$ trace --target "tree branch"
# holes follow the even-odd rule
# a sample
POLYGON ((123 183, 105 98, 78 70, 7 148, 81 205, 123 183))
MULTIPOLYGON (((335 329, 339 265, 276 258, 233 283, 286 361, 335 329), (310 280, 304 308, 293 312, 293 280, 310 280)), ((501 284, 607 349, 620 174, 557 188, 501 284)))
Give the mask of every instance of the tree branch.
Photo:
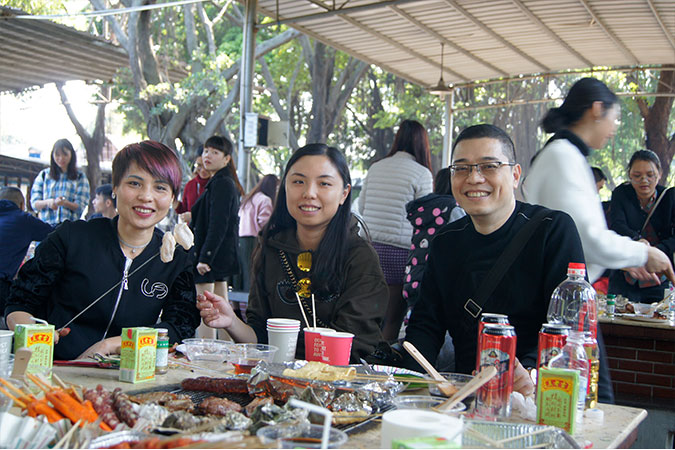
MULTIPOLYGON (((129 53, 129 40, 126 33, 123 30, 119 22, 114 15, 109 15, 105 17, 111 27, 118 41, 123 48, 129 53)), ((95 10, 99 11, 107 9, 105 4, 103 0, 89 0, 95 10)))
POLYGON ((63 88, 64 84, 63 82, 56 82, 55 84, 60 96, 62 104, 66 110, 68 116, 75 128, 78 135, 84 143, 86 148, 88 141, 91 141, 91 136, 83 126, 76 116, 69 101, 65 92, 63 88))
POLYGON ((197 9, 200 19, 204 26, 205 33, 207 38, 208 51, 210 56, 215 57, 216 50, 214 34, 213 33, 213 23, 208 17, 205 11, 202 3, 197 3, 197 9))

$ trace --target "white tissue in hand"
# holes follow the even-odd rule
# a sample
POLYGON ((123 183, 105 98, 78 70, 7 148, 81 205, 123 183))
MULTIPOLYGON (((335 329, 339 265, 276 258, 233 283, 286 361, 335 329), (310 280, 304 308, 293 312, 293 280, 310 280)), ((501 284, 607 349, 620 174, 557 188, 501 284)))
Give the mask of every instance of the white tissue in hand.
POLYGON ((174 237, 176 242, 182 246, 185 250, 189 250, 194 244, 194 236, 188 225, 186 223, 180 222, 175 225, 173 232, 174 237))
POLYGON ((520 392, 512 392, 511 396, 512 408, 512 414, 516 414, 522 418, 528 420, 536 421, 536 413, 537 409, 533 398, 529 397, 525 398, 520 392))
POLYGON ((165 263, 170 263, 173 259, 176 244, 176 240, 171 232, 165 232, 162 241, 162 246, 160 252, 160 259, 165 263))

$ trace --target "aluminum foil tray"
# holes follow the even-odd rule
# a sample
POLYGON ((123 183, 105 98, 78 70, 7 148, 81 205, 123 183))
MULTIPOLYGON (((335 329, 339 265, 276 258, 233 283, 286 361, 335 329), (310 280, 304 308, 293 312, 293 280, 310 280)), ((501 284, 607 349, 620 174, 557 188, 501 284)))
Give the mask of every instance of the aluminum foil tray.
POLYGON ((143 440, 152 436, 150 435, 139 431, 129 430, 112 432, 94 439, 89 443, 88 448, 94 449, 107 448, 125 443, 133 442, 143 440))
MULTIPOLYGON (((197 406, 206 397, 214 396, 222 398, 226 398, 239 404, 244 407, 254 399, 247 394, 237 394, 233 393, 219 394, 201 391, 193 391, 183 390, 180 384, 168 384, 150 388, 135 390, 127 392, 128 395, 135 395, 153 392, 170 392, 176 394, 187 394, 197 406)), ((374 414, 358 422, 347 424, 334 425, 334 427, 347 433, 350 433, 367 424, 381 417, 381 413, 393 409, 393 405, 388 405, 381 410, 379 414, 374 414)))
POLYGON ((581 448, 577 442, 563 429, 541 425, 466 420, 462 434, 462 446, 466 448, 542 448, 577 449, 581 448), (518 436, 532 433, 549 428, 548 430, 520 438, 518 436), (499 441, 509 439, 497 446, 494 441, 499 441), (487 439, 483 439, 480 435, 487 437, 487 439))

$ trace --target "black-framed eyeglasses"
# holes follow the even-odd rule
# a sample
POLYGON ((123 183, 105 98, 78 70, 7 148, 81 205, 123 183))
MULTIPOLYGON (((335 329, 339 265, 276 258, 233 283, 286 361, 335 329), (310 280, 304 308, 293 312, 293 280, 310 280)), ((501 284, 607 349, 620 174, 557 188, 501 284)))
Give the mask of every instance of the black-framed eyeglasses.
POLYGON ((639 182, 645 179, 649 182, 654 182, 657 178, 657 174, 653 173, 648 173, 644 174, 629 174, 629 178, 630 178, 632 182, 639 182))
POLYGON ((474 168, 476 168, 477 172, 482 175, 488 177, 495 174, 502 166, 515 166, 516 163, 497 161, 488 162, 473 164, 456 164, 450 165, 451 176, 459 178, 469 176, 474 168))

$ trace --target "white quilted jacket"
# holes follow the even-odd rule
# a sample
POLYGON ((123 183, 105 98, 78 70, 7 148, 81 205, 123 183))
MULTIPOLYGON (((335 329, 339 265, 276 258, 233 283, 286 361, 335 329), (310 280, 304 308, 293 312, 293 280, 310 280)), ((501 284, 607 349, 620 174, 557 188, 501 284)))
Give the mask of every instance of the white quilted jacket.
POLYGON ((405 207, 408 202, 426 195, 432 192, 433 180, 431 172, 425 167, 415 161, 414 156, 403 151, 399 151, 392 156, 382 159, 371 166, 364 181, 359 198, 359 211, 363 217, 368 227, 373 241, 407 249, 410 245, 413 231, 412 227, 406 218, 406 211, 405 207))

